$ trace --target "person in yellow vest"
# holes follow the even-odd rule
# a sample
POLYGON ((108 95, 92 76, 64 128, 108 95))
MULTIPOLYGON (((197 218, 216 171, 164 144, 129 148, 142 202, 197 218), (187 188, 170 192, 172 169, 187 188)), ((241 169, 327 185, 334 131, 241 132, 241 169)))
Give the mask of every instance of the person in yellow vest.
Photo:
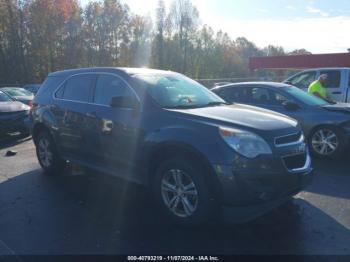
POLYGON ((328 78, 327 74, 323 74, 319 76, 318 80, 316 80, 309 85, 308 89, 308 93, 320 98, 330 103, 334 103, 334 101, 328 98, 326 88, 326 84, 328 80, 328 78))

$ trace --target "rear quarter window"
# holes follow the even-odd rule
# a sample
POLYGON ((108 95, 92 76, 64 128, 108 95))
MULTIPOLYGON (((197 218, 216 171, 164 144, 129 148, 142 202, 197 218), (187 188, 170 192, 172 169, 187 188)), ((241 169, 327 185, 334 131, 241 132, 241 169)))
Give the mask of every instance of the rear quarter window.
POLYGON ((84 75, 80 75, 74 76, 68 79, 65 83, 64 90, 62 96, 63 99, 67 100, 83 102, 90 102, 92 101, 93 91, 93 87, 96 76, 92 74, 82 74, 84 75))
POLYGON ((44 99, 48 99, 51 98, 53 93, 62 82, 63 82, 64 78, 59 76, 48 76, 45 80, 42 85, 39 89, 36 95, 34 100, 36 101, 40 101, 44 99))

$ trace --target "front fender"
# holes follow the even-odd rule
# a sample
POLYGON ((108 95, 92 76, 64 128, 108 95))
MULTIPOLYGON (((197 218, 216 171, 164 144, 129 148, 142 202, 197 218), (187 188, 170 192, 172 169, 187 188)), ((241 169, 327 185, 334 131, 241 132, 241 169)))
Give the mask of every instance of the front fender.
POLYGON ((152 152, 155 148, 166 145, 177 145, 193 150, 197 152, 203 156, 211 163, 226 163, 230 162, 231 157, 229 157, 230 153, 229 149, 225 143, 221 138, 218 132, 216 127, 200 128, 195 127, 175 126, 170 126, 153 132, 148 135, 145 139, 145 148, 146 152, 152 152))

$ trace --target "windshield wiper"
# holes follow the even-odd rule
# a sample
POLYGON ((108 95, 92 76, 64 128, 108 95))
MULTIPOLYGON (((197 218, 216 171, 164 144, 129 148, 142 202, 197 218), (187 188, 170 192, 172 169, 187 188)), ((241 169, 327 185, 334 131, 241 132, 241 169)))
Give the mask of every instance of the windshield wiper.
POLYGON ((198 105, 178 105, 174 106, 165 107, 163 108, 172 109, 190 109, 197 108, 200 106, 198 105))

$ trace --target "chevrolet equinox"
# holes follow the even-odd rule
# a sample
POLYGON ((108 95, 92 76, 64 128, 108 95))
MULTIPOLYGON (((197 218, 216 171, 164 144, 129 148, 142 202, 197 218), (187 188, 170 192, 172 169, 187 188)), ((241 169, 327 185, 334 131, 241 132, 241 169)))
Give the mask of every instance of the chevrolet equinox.
POLYGON ((267 110, 245 105, 229 104, 198 83, 178 73, 150 69, 122 68, 89 68, 60 71, 49 74, 33 101, 32 118, 32 133, 39 162, 46 175, 60 174, 67 161, 145 185, 150 188, 159 207, 163 214, 178 223, 187 225, 202 223, 219 214, 217 210, 232 217, 232 220, 247 221, 279 205, 302 190, 312 179, 313 171, 303 133, 297 121, 284 115, 267 110))

